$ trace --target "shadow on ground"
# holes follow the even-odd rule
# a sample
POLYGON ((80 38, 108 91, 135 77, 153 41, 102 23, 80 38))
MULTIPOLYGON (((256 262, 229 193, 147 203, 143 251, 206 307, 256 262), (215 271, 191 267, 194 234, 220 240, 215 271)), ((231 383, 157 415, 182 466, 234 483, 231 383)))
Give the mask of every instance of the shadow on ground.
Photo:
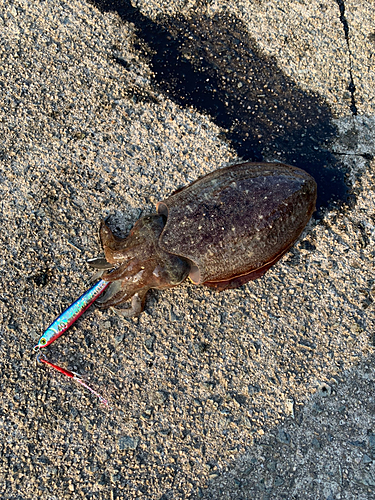
MULTIPOLYGON (((220 14, 211 18, 203 14, 194 15, 189 19, 181 17, 164 17, 154 21, 146 17, 127 0, 94 0, 90 2, 103 11, 116 11, 122 20, 134 23, 140 41, 147 44, 149 64, 154 74, 154 82, 162 92, 182 107, 192 106, 202 113, 210 116, 213 121, 224 130, 225 138, 245 161, 278 160, 302 167, 316 178, 318 185, 318 208, 345 199, 347 190, 344 180, 344 173, 336 160, 328 151, 328 146, 335 133, 330 108, 321 96, 301 89, 279 68, 274 58, 263 55, 240 20, 229 14, 220 14)), ((115 57, 117 62, 126 66, 125 61, 115 57)))

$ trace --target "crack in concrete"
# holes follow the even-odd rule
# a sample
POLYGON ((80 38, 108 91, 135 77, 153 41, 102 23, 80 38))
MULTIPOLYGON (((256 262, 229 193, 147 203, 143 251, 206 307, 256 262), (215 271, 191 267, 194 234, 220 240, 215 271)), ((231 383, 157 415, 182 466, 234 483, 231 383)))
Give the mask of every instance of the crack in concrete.
POLYGON ((351 95, 351 102, 350 109, 353 115, 353 116, 357 116, 358 112, 356 104, 355 95, 356 88, 354 82, 352 70, 352 53, 350 48, 349 37, 349 25, 346 18, 345 13, 345 4, 344 0, 336 0, 339 7, 340 13, 340 22, 342 23, 344 30, 346 42, 348 47, 349 57, 349 69, 350 81, 348 87, 348 89, 351 95))
POLYGON ((350 153, 342 152, 332 151, 333 154, 339 156, 348 156, 361 157, 366 160, 371 161, 375 158, 374 157, 372 154, 368 153, 350 153))

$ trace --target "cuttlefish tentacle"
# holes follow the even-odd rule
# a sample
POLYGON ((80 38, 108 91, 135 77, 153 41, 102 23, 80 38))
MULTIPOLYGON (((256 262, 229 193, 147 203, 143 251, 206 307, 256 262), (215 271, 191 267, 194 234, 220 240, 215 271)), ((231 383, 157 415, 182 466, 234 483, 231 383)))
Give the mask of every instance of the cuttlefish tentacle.
MULTIPOLYGON (((122 285, 120 281, 116 281, 112 283, 111 283, 101 298, 95 302, 99 305, 105 305, 105 307, 109 307, 106 304, 121 291, 122 285)), ((110 305, 112 304, 107 304, 110 305)))
POLYGON ((141 276, 140 272, 142 271, 142 266, 138 259, 130 259, 123 264, 116 268, 112 271, 104 272, 102 276, 103 280, 112 282, 118 280, 130 280, 131 283, 134 279, 136 276, 137 278, 141 276))
POLYGON ((122 249, 127 238, 122 238, 115 235, 112 231, 108 225, 105 220, 102 220, 100 226, 99 233, 104 252, 106 247, 114 251, 122 249))
POLYGON ((88 259, 87 262, 89 266, 95 269, 102 270, 108 270, 113 268, 113 264, 109 263, 104 257, 99 257, 88 259))
POLYGON ((145 297, 147 293, 148 289, 145 289, 134 294, 131 300, 131 306, 127 308, 116 308, 115 311, 120 315, 124 317, 132 317, 136 316, 142 312, 144 308, 145 297))
POLYGON ((105 308, 119 305, 124 302, 128 301, 134 294, 142 292, 139 286, 127 287, 123 288, 122 281, 118 281, 111 284, 108 288, 109 290, 108 297, 106 293, 101 300, 99 299, 96 303, 105 308), (110 290, 111 286, 113 286, 113 290, 110 290))
MULTIPOLYGON (((143 311, 144 304, 146 295, 149 289, 149 287, 144 288, 135 290, 136 286, 132 289, 126 288, 125 290, 121 290, 121 286, 120 289, 115 293, 108 295, 108 297, 105 295, 101 301, 97 301, 99 307, 105 308, 112 307, 116 307, 116 311, 121 315, 125 317, 131 317, 136 315, 143 311), (130 299, 130 307, 122 309, 118 309, 117 307, 130 299)), ((112 285, 119 283, 121 282, 116 282, 112 285)))

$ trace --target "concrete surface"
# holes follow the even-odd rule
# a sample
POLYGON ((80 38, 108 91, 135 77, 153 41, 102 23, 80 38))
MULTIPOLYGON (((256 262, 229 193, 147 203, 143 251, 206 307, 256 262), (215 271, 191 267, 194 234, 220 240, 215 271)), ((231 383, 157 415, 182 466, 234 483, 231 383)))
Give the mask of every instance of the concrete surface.
POLYGON ((372 2, 336 1, 160 1, 114 2, 0 0, 0 162, 1 222, 0 363, 2 376, 0 406, 0 491, 3 499, 207 499, 370 499, 375 497, 374 301, 375 293, 374 250, 375 201, 374 196, 374 27, 372 2), (114 312, 92 308, 47 351, 49 360, 85 375, 92 386, 111 401, 108 410, 78 384, 36 362, 32 347, 53 318, 88 288, 91 274, 85 260, 100 253, 97 231, 100 220, 109 215, 119 233, 126 233, 141 214, 153 211, 156 202, 205 173, 243 158, 288 161, 312 172, 319 188, 318 212, 294 248, 260 280, 221 294, 187 283, 170 291, 149 293, 145 312, 137 319, 124 320, 114 312))

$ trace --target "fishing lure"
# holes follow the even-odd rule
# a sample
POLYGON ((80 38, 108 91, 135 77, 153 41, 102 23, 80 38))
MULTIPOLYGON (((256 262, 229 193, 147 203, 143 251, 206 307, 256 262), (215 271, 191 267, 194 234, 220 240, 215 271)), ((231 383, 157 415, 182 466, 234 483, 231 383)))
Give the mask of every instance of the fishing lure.
POLYGON ((45 364, 53 368, 59 372, 65 375, 79 383, 93 394, 98 397, 101 403, 107 406, 110 406, 107 400, 88 385, 78 373, 67 370, 49 361, 40 353, 37 356, 37 361, 45 364))
POLYGON ((104 280, 100 280, 80 297, 59 316, 55 320, 45 331, 34 348, 34 351, 38 351, 37 361, 45 364, 53 368, 59 372, 75 380, 92 393, 97 396, 102 404, 109 406, 107 400, 99 394, 86 383, 79 374, 65 369, 47 360, 41 353, 41 349, 51 344, 67 330, 100 296, 110 283, 104 280))
POLYGON ((34 348, 34 351, 38 351, 43 348, 48 346, 64 333, 99 297, 108 286, 110 283, 104 280, 100 280, 80 297, 59 316, 55 320, 45 331, 34 348))

